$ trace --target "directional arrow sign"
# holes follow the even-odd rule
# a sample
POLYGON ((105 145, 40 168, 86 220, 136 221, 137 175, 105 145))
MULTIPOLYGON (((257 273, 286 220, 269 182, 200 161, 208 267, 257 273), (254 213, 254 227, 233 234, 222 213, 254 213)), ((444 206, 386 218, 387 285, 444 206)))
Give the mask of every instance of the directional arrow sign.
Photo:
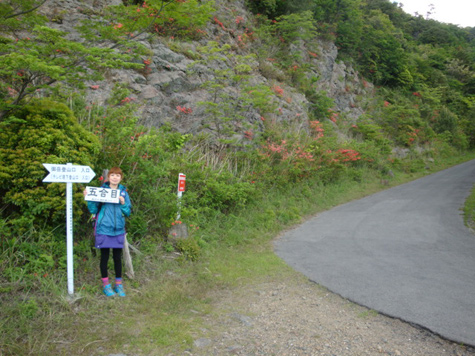
POLYGON ((43 163, 43 166, 48 170, 49 174, 43 180, 43 182, 66 183, 88 183, 95 177, 95 172, 88 166, 83 166, 68 164, 51 164, 43 163))
POLYGON ((73 165, 72 163, 62 164, 51 164, 43 163, 43 166, 48 170, 49 174, 43 180, 43 182, 66 183, 66 236, 67 258, 67 270, 68 292, 70 295, 74 295, 74 277, 73 254, 73 194, 72 183, 89 183, 95 175, 94 171, 88 166, 83 166, 73 165))

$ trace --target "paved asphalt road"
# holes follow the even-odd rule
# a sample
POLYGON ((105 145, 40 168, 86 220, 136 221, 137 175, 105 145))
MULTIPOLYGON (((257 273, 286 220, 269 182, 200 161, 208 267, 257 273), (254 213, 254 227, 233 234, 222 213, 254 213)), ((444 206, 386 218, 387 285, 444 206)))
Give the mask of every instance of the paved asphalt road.
POLYGON ((286 233, 275 241, 275 252, 292 267, 306 275, 309 279, 354 302, 393 317, 422 326, 447 339, 469 345, 475 346, 475 235, 464 225, 462 207, 475 181, 475 160, 474 160, 403 185, 392 188, 319 214, 298 227, 286 233))

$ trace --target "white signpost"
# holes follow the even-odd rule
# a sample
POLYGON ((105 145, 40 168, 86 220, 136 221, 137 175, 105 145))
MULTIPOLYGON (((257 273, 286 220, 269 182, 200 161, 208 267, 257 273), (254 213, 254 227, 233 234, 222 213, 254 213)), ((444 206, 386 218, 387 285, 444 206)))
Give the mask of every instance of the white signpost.
POLYGON ((181 214, 181 201, 182 195, 185 190, 186 182, 186 175, 182 173, 179 173, 178 180, 177 199, 178 197, 178 208, 177 219, 175 220, 180 220, 181 214))
POLYGON ((69 295, 74 295, 74 282, 73 259, 73 215, 72 192, 72 183, 89 183, 94 178, 95 174, 93 170, 88 166, 82 166, 72 165, 72 163, 62 164, 51 164, 43 163, 43 166, 48 170, 49 174, 42 181, 46 183, 66 183, 66 221, 67 243, 67 269, 68 291, 69 295))

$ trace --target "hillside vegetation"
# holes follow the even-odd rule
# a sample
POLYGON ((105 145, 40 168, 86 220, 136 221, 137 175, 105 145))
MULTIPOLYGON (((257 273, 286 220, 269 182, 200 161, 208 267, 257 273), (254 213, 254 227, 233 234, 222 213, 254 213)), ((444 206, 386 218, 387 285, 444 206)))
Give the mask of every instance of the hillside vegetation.
MULTIPOLYGON (((40 337, 32 335, 36 322, 56 329, 73 308, 60 301, 50 302, 45 296, 59 296, 66 279, 65 214, 65 184, 41 183, 47 173, 41 163, 90 165, 98 175, 90 185, 100 185, 101 170, 120 164, 134 207, 127 226, 130 243, 140 252, 133 256, 137 271, 134 289, 166 270, 180 271, 190 283, 194 263, 224 269, 231 249, 241 250, 257 244, 259 251, 274 234, 316 211, 467 159, 475 144, 475 28, 462 28, 420 16, 410 16, 388 0, 249 0, 245 2, 184 0, 116 1, 112 7, 101 2, 17 0, 5 0, 0 5, 0 265, 1 327, 15 323, 16 327, 1 333, 0 345, 13 354, 33 352, 40 337), (176 243, 169 230, 176 224, 186 224, 190 237, 176 243), (187 175, 187 190, 177 207, 177 178, 180 171, 187 175), (322 67, 345 68, 345 76, 327 81, 322 67), (336 44, 338 58, 326 64, 327 54, 336 44), (174 77, 176 81, 150 87, 151 82, 174 77), (146 116, 154 106, 161 112, 159 116, 146 116), (181 60, 161 63, 164 55, 181 60), (57 308, 62 317, 50 317, 57 308), (136 82, 119 80, 127 76, 136 82)), ((87 210, 82 196, 83 184, 74 184, 74 255, 77 284, 90 309, 99 293, 97 264, 87 210)), ((212 284, 206 275, 199 275, 196 290, 231 284, 236 275, 228 270, 222 274, 229 279, 212 284)), ((164 283, 164 301, 193 292, 164 283)))

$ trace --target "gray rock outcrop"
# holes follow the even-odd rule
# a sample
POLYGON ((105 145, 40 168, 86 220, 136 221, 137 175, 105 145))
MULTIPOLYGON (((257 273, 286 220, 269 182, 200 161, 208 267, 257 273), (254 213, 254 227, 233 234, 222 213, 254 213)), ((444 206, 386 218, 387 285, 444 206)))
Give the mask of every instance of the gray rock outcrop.
MULTIPOLYGON (((234 34, 232 17, 239 13, 247 22, 253 16, 246 12, 244 1, 237 1, 224 7, 217 3, 218 12, 216 16, 228 20, 229 28, 224 28, 214 23, 209 23, 207 31, 208 37, 199 41, 183 43, 175 42, 172 50, 167 39, 156 38, 141 41, 154 53, 151 57, 142 59, 150 62, 144 71, 124 70, 113 70, 106 74, 105 78, 102 82, 87 83, 89 89, 86 95, 86 102, 98 105, 107 105, 107 100, 113 87, 118 83, 129 88, 133 93, 128 99, 140 104, 139 115, 145 125, 159 127, 167 123, 174 129, 182 133, 213 132, 216 128, 209 124, 206 111, 199 103, 213 100, 211 93, 202 86, 205 82, 213 79, 213 74, 219 69, 232 69, 231 65, 224 62, 218 63, 211 61, 201 62, 195 58, 198 47, 206 44, 208 40, 218 40, 219 45, 229 44, 234 54, 246 55, 253 51, 253 43, 243 48, 234 34)), ((333 111, 345 115, 346 119, 354 122, 363 112, 362 99, 370 94, 373 89, 372 85, 363 80, 351 66, 338 60, 338 50, 333 43, 326 41, 318 41, 318 52, 309 55, 303 44, 295 45, 292 51, 301 51, 302 57, 312 65, 307 75, 318 78, 315 90, 325 92, 334 102, 333 111)), ((305 95, 284 83, 263 75, 258 62, 250 64, 252 68, 252 83, 270 86, 278 85, 286 95, 277 95, 273 98, 275 107, 275 113, 266 113, 268 119, 279 121, 286 121, 304 129, 308 128, 308 101, 305 95)), ((51 0, 45 4, 41 11, 51 19, 56 18, 52 25, 69 33, 72 38, 76 37, 74 27, 78 22, 104 6, 120 4, 120 0, 69 0, 65 1, 51 0)), ((261 114, 258 109, 249 106, 243 114, 247 123, 258 129, 262 129, 261 114)), ((226 88, 225 92, 231 96, 238 97, 243 89, 236 86, 226 88)), ((242 129, 237 128, 236 132, 244 140, 244 124, 242 129)))

